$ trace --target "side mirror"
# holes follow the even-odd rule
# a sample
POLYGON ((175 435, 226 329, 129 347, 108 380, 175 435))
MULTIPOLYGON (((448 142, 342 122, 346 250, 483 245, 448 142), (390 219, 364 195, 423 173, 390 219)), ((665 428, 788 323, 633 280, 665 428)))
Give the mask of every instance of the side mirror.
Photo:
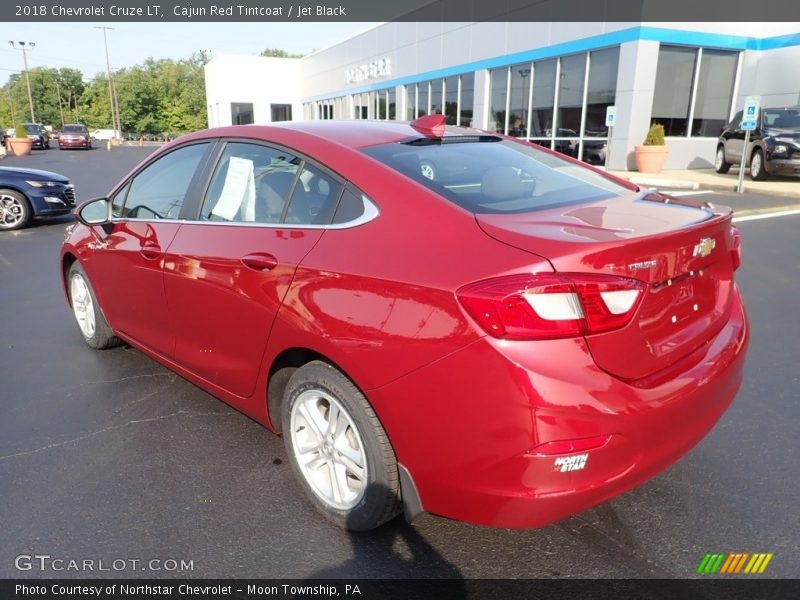
POLYGON ((81 223, 87 226, 103 225, 109 222, 111 217, 111 205, 108 198, 102 197, 85 202, 78 207, 76 211, 76 216, 81 223))

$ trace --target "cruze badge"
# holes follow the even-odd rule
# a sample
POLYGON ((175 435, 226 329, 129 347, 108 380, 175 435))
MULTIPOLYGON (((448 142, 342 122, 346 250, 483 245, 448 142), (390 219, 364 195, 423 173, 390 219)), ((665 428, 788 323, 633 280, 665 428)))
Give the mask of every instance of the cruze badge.
POLYGON ((632 271, 635 270, 647 269, 655 267, 657 263, 655 259, 650 259, 652 260, 647 260, 634 263, 628 265, 628 269, 632 271))
POLYGON ((693 253, 693 257, 704 257, 708 256, 712 252, 715 247, 715 240, 712 238, 703 238, 699 243, 694 246, 693 253))

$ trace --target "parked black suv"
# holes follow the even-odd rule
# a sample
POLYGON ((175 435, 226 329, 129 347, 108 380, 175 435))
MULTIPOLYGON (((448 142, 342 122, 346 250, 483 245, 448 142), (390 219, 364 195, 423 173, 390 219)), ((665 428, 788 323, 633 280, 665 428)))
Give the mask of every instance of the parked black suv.
MULTIPOLYGON (((753 180, 765 180, 771 174, 791 175, 800 174, 800 107, 788 107, 784 108, 761 108, 755 131, 751 131, 749 147, 745 153, 745 164, 749 165, 750 175, 753 180)), ((727 173, 732 164, 738 164, 742 161, 745 133, 741 128, 742 113, 741 110, 723 130, 718 142, 715 159, 715 168, 718 173, 727 173)))

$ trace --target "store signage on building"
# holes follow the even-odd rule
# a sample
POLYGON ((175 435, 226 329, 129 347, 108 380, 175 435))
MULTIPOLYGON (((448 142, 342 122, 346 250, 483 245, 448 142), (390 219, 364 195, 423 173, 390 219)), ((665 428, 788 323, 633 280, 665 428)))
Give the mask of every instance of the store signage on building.
POLYGON ((387 76, 391 74, 391 59, 387 58, 382 58, 359 66, 350 68, 345 70, 345 76, 347 83, 356 83, 368 80, 387 76))

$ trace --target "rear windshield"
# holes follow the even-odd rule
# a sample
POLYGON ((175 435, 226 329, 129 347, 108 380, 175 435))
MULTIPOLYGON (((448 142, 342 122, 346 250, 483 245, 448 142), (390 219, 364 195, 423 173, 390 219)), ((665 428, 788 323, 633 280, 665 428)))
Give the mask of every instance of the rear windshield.
POLYGON ((444 142, 425 140, 413 142, 387 144, 365 148, 365 153, 473 213, 518 213, 565 205, 596 202, 631 192, 627 189, 590 170, 528 146, 488 136, 477 141, 461 141, 445 138, 444 142))
POLYGON ((86 127, 81 125, 66 125, 62 128, 62 132, 67 133, 83 133, 86 131, 86 127))

